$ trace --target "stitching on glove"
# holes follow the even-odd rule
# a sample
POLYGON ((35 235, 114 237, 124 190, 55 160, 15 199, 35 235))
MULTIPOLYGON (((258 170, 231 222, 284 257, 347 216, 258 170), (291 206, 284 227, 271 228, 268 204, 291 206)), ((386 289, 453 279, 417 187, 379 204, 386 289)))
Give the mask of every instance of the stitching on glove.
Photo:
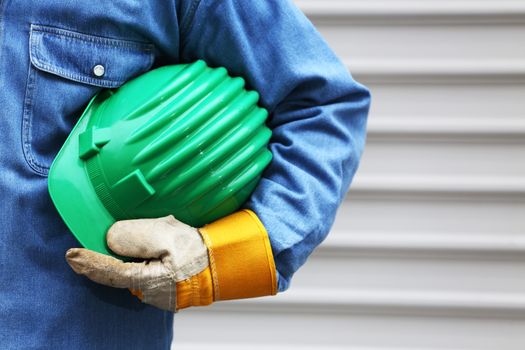
POLYGON ((216 267, 215 261, 213 253, 213 245, 211 240, 208 235, 204 229, 200 229, 202 230, 198 230, 203 238, 203 239, 205 243, 208 248, 209 258, 213 284, 214 288, 214 299, 216 300, 220 300, 220 292, 216 267))
POLYGON ((197 275, 191 277, 191 292, 192 290, 191 306, 196 306, 200 305, 198 298, 200 295, 200 286, 199 281, 197 275))

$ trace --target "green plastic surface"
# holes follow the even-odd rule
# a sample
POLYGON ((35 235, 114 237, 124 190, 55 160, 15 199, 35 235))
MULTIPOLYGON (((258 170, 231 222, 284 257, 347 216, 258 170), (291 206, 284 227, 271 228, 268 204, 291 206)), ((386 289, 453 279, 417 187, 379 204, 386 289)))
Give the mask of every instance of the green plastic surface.
POLYGON ((174 215, 178 219, 192 226, 198 227, 234 212, 242 205, 253 191, 272 156, 267 147, 272 132, 264 125, 268 114, 266 110, 257 106, 259 95, 244 88, 244 79, 230 77, 225 68, 210 68, 202 60, 193 63, 161 67, 129 81, 116 90, 104 90, 93 98, 52 164, 49 174, 49 192, 58 211, 72 232, 84 247, 103 253, 112 254, 106 245, 105 238, 107 230, 116 220, 174 215))

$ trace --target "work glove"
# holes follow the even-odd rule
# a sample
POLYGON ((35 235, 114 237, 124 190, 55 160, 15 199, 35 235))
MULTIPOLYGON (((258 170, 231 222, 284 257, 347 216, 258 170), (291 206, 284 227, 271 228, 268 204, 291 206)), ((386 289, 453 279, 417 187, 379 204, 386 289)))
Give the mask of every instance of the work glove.
POLYGON ((248 210, 242 210, 199 229, 187 225, 170 216, 153 219, 118 220, 108 231, 106 239, 109 247, 115 254, 145 260, 137 262, 125 262, 117 258, 81 248, 68 249, 65 259, 76 273, 84 275, 95 282, 117 288, 127 288, 143 302, 173 312, 186 307, 207 305, 215 301, 276 294, 276 275, 273 257, 267 234, 262 224, 254 213, 248 210))

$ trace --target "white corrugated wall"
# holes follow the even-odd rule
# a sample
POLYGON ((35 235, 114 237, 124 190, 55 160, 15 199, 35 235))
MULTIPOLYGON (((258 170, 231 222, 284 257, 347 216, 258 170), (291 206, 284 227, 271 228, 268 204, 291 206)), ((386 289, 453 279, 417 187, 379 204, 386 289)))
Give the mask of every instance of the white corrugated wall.
POLYGON ((373 104, 369 125, 369 137, 362 165, 329 237, 296 276, 291 290, 274 298, 218 303, 211 307, 186 310, 176 315, 174 349, 303 349, 400 350, 524 350, 525 344, 525 1, 495 0, 296 0, 298 4, 314 23, 357 78, 373 90, 373 104))

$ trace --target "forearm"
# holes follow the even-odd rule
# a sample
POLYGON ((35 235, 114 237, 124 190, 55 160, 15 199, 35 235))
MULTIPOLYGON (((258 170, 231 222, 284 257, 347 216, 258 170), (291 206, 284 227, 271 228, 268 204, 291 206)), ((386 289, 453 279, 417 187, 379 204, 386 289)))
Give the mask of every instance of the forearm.
POLYGON ((190 61, 201 57, 211 64, 225 66, 232 74, 243 76, 251 87, 261 94, 261 104, 270 111, 268 124, 273 133, 270 143, 273 159, 246 207, 252 209, 263 223, 269 235, 279 276, 279 291, 286 289, 291 276, 304 262, 313 249, 324 239, 332 224, 336 210, 346 191, 357 168, 365 140, 366 119, 370 101, 369 90, 354 81, 344 66, 327 45, 309 21, 288 1, 244 2, 231 0, 218 2, 201 0, 193 15, 193 23, 188 28, 183 50, 183 59, 190 61))

